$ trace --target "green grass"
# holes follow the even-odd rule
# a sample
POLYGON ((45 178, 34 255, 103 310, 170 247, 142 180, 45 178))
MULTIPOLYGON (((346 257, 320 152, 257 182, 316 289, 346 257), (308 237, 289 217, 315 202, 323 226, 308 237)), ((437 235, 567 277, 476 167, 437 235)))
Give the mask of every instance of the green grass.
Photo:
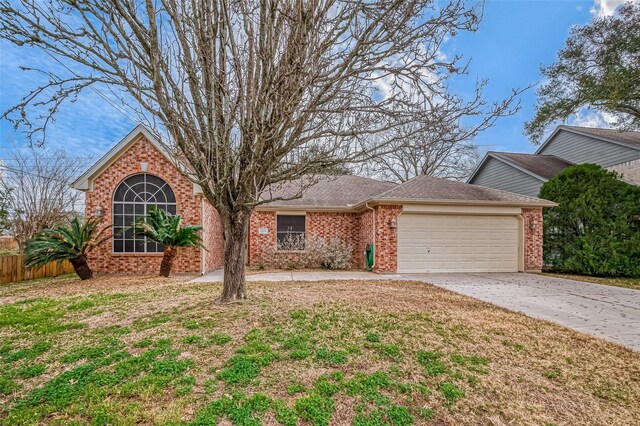
MULTIPOLYGON (((43 420, 53 413, 66 413, 73 418, 78 411, 97 424, 125 422, 127 417, 126 400, 144 395, 166 394, 177 401, 195 398, 194 389, 202 387, 206 395, 214 395, 224 388, 227 392, 202 406, 194 415, 192 424, 205 424, 225 418, 238 425, 259 424, 269 410, 281 424, 293 425, 302 420, 315 425, 328 425, 341 398, 353 398, 358 405, 352 424, 365 425, 412 425, 416 418, 425 418, 420 401, 439 389, 447 406, 464 397, 464 391, 450 383, 429 379, 433 376, 445 375, 449 381, 459 380, 459 386, 465 386, 466 379, 449 374, 444 355, 436 351, 417 351, 416 361, 423 367, 423 378, 428 384, 407 382, 401 364, 406 350, 401 342, 386 337, 383 343, 380 332, 366 332, 364 340, 356 338, 359 330, 341 327, 346 323, 370 326, 389 331, 394 328, 387 317, 361 323, 356 312, 332 307, 311 310, 294 308, 285 318, 268 317, 242 335, 227 357, 212 365, 197 365, 190 355, 196 353, 201 357, 217 357, 220 349, 235 341, 223 328, 208 331, 217 321, 196 318, 179 320, 174 316, 181 310, 158 312, 130 321, 130 326, 111 324, 96 330, 82 332, 83 339, 68 338, 69 345, 60 348, 42 339, 28 346, 7 343, 0 347, 0 356, 10 374, 0 377, 0 393, 8 395, 49 370, 42 356, 63 366, 41 385, 16 398, 3 414, 9 422, 17 424, 43 420), (292 362, 297 367, 285 375, 287 400, 254 389, 279 387, 271 372, 290 367, 292 362), (369 374, 359 371, 346 374, 340 368, 370 357, 388 367, 369 374), (307 367, 325 370, 307 386, 297 376, 307 367), (127 337, 133 330, 150 336, 131 341, 127 337)), ((21 339, 28 335, 71 333, 83 329, 68 318, 91 314, 96 306, 119 305, 120 299, 94 295, 85 299, 75 298, 70 304, 46 299, 28 300, 4 307, 5 312, 17 315, 2 321, 21 339)), ((456 353, 450 355, 450 364, 469 369, 488 368, 488 360, 456 353)))
POLYGON ((54 334, 69 330, 82 328, 84 326, 78 322, 62 319, 68 311, 61 302, 46 298, 36 298, 24 300, 20 302, 0 306, 0 328, 9 327, 13 327, 18 328, 26 332, 31 332, 37 334, 54 334))
MULTIPOLYGON (((554 357, 548 346, 558 338, 533 343, 529 335, 505 330, 503 317, 478 331, 467 323, 425 311, 422 303, 416 310, 380 310, 367 303, 344 304, 325 301, 288 306, 290 294, 277 304, 265 293, 246 303, 221 307, 211 306, 209 286, 163 288, 128 294, 105 294, 52 298, 34 297, 0 306, 0 424, 126 424, 211 425, 215 424, 260 425, 268 419, 283 425, 327 425, 339 422, 362 426, 433 424, 480 424, 486 415, 507 423, 573 423, 551 413, 531 421, 531 417, 508 417, 521 410, 502 410, 512 396, 490 387, 503 382, 494 378, 516 357, 519 366, 509 374, 509 380, 522 381, 521 373, 531 367, 535 387, 549 392, 569 380, 579 380, 585 361, 580 352, 562 351, 562 357, 554 357), (545 348, 544 361, 539 359, 529 348, 545 348), (181 301, 163 305, 164 299, 181 301)), ((589 382, 582 382, 589 398, 610 407, 634 404, 637 400, 632 381, 602 374, 602 368, 589 370, 589 382)), ((541 324, 527 318, 522 328, 529 333, 541 324)), ((485 320, 494 310, 473 312, 485 320)), ((624 365, 633 371, 633 361, 624 365)), ((528 406, 521 400, 517 407, 528 406)))

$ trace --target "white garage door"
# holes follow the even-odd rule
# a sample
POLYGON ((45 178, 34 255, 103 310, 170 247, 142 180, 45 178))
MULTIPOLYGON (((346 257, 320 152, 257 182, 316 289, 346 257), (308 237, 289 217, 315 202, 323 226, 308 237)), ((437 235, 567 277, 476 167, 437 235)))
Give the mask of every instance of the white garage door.
POLYGON ((518 236, 519 230, 518 218, 511 216, 486 216, 419 214, 405 213, 398 217, 398 272, 409 273, 440 272, 517 272, 519 252, 518 248, 519 240, 518 236))

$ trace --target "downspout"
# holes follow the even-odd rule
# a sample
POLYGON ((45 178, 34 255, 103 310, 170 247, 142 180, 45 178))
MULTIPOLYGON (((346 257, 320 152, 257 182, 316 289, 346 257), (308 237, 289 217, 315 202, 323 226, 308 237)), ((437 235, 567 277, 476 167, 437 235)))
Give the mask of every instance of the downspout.
POLYGON ((518 272, 526 272, 525 257, 525 250, 526 232, 526 228, 527 224, 522 214, 518 214, 516 217, 518 221, 518 257, 518 272))
POLYGON ((365 203, 365 207, 373 212, 372 229, 372 243, 374 252, 372 265, 371 267, 372 271, 375 266, 376 252, 376 213, 374 208, 369 206, 367 201, 367 203, 365 203))
MULTIPOLYGON (((204 274, 208 271, 205 271, 205 249, 202 247, 200 247, 201 267, 201 275, 206 275, 204 274)), ((201 224, 204 225, 204 204, 204 197, 201 197, 201 205, 200 220, 201 224)), ((204 226, 203 226, 202 233, 203 238, 206 231, 204 227, 204 226)), ((203 239, 203 244, 204 242, 204 238, 203 239)))

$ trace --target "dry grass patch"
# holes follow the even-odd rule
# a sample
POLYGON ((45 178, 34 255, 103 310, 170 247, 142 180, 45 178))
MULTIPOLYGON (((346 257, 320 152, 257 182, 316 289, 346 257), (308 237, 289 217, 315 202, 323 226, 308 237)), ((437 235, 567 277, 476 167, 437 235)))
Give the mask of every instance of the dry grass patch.
POLYGON ((391 424, 631 424, 640 422, 640 355, 613 344, 422 283, 401 281, 360 281, 249 283, 250 301, 221 307, 211 303, 220 290, 220 284, 189 284, 187 275, 163 279, 156 277, 104 276, 83 284, 69 277, 0 288, 0 370, 0 419, 9 424, 233 424, 353 424, 361 426, 391 424))

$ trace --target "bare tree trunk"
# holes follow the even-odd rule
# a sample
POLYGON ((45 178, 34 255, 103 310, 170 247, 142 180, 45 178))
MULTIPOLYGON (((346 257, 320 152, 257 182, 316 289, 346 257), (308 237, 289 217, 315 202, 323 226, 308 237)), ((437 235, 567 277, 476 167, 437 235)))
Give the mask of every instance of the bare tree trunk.
POLYGON ((238 300, 246 300, 245 273, 249 225, 251 211, 241 210, 242 211, 232 213, 230 217, 222 218, 223 222, 226 222, 224 228, 224 257, 225 261, 224 268, 224 277, 222 294, 215 302, 221 304, 228 303, 238 300))
POLYGON ((160 276, 169 277, 171 272, 174 260, 177 254, 177 249, 170 247, 165 247, 164 252, 163 258, 161 262, 160 271, 160 276))
POLYGON ((93 277, 93 273, 89 266, 85 257, 76 257, 78 258, 73 258, 69 260, 80 279, 83 280, 91 279, 93 277))
MULTIPOLYGON (((479 5, 461 0, 440 3, 433 0, 400 0, 371 2, 362 0, 313 1, 179 0, 148 1, 52 0, 43 3, 29 0, 0 0, 0 38, 19 46, 38 46, 59 62, 74 69, 74 76, 41 69, 50 77, 0 116, 24 126, 30 140, 43 133, 60 105, 95 84, 106 85, 119 101, 127 105, 175 150, 179 169, 197 184, 222 217, 225 239, 225 278, 220 303, 246 298, 244 275, 249 219, 253 208, 273 201, 300 198, 317 176, 342 165, 361 162, 393 148, 383 133, 413 123, 431 123, 440 119, 438 107, 424 108, 439 99, 450 99, 448 77, 467 73, 467 65, 457 55, 448 60, 442 58, 442 43, 460 30, 475 31, 481 16, 479 5), (37 125, 29 121, 26 110, 43 106, 49 111, 37 125), (283 184, 295 181, 297 190, 278 194, 283 184), (381 94, 380 83, 388 87, 381 94)), ((470 110, 488 121, 507 110, 512 101, 492 107, 480 96, 470 110)), ((481 93, 484 83, 479 81, 475 90, 481 93)), ((455 123, 459 116, 443 115, 455 123)))

